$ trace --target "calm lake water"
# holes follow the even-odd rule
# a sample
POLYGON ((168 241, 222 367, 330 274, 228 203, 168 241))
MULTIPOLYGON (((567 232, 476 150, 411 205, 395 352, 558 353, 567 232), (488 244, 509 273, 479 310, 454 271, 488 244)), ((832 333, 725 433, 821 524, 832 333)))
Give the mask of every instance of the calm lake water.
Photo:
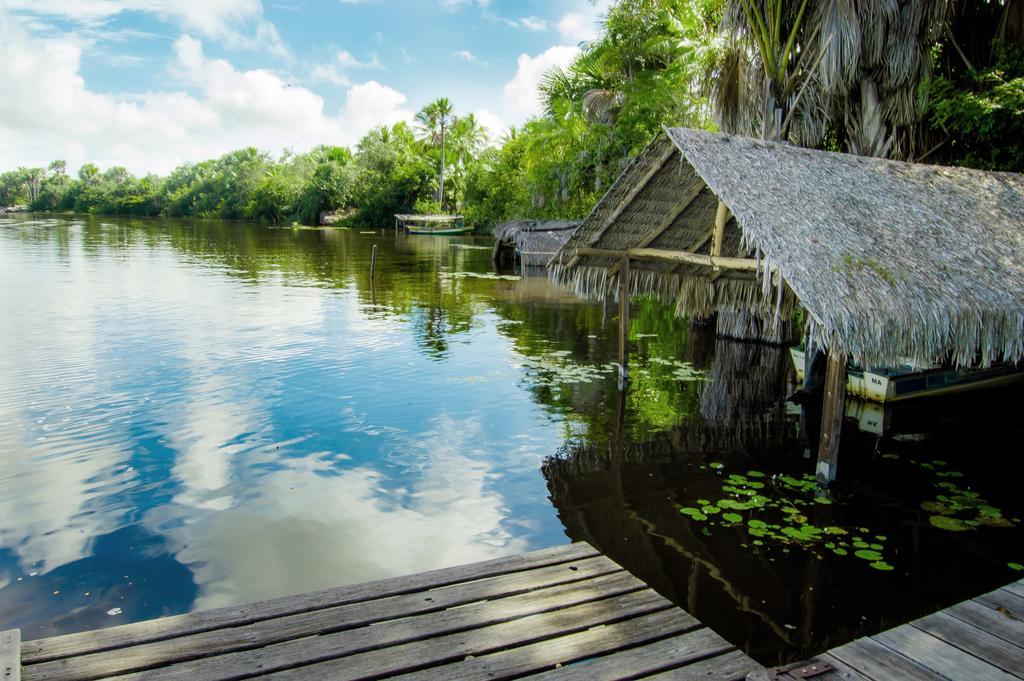
POLYGON ((488 238, 409 237, 391 231, 281 230, 236 223, 18 217, 0 219, 0 628, 21 627, 25 638, 48 636, 493 558, 585 538, 765 663, 793 659, 898 623, 1020 577, 1009 564, 1023 562, 1019 394, 859 415, 847 425, 838 486, 827 496, 810 484, 799 410, 785 403, 789 367, 782 351, 714 339, 650 301, 636 302, 632 330, 633 386, 622 399, 615 389, 615 310, 580 302, 541 279, 493 274, 488 238), (378 246, 377 279, 368 277, 371 245, 378 246))

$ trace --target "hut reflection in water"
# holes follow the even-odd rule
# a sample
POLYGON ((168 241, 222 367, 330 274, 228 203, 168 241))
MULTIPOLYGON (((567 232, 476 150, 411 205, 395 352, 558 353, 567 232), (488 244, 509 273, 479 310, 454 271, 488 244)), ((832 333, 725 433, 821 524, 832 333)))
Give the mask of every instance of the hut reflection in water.
MULTIPOLYGON (((622 420, 630 415, 620 408, 618 425, 608 442, 573 442, 545 461, 542 470, 552 500, 571 540, 586 540, 764 664, 780 664, 805 658, 865 634, 886 629, 1005 583, 1008 548, 1019 529, 982 528, 971 533, 945 533, 930 526, 920 504, 937 493, 917 465, 931 457, 945 457, 995 503, 1012 504, 1012 485, 996 485, 966 458, 956 460, 970 436, 954 412, 927 425, 913 418, 925 431, 888 439, 851 429, 843 444, 849 464, 843 485, 832 492, 832 502, 805 506, 809 524, 868 529, 872 536, 886 536, 885 554, 897 566, 893 572, 876 572, 860 559, 838 556, 817 546, 777 545, 753 546, 745 525, 727 526, 691 521, 679 509, 722 496, 724 478, 733 472, 764 471, 771 490, 773 476, 808 474, 808 439, 814 442, 815 432, 801 438, 799 413, 784 400, 791 383, 782 349, 718 338, 710 368, 711 377, 700 397, 700 411, 678 426, 644 441, 632 441, 622 420), (893 464, 881 471, 878 463, 893 464)), ((1006 435, 1000 408, 993 406, 986 417, 972 410, 973 425, 989 423, 985 436, 995 441, 1006 435)), ((786 495, 782 487, 766 494, 786 495)))

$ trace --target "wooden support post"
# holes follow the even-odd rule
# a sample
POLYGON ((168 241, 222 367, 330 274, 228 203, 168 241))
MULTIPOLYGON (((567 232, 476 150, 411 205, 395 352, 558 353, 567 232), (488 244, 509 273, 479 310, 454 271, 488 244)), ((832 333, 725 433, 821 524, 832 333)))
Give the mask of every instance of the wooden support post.
POLYGON ((712 256, 721 256, 724 238, 725 227, 729 217, 729 212, 724 202, 720 201, 718 203, 712 242, 712 256))
POLYGON ((375 266, 377 250, 377 246, 375 243, 372 247, 371 255, 370 272, 370 276, 372 282, 375 272, 375 266))
POLYGON ((629 282, 630 274, 628 257, 621 260, 619 268, 619 384, 619 390, 624 390, 628 379, 628 356, 629 312, 630 297, 629 292, 629 282))
POLYGON ((816 474, 817 480, 823 486, 835 481, 841 432, 843 423, 846 391, 846 355, 829 353, 824 392, 824 399, 816 474))
POLYGON ((21 637, 19 628, 0 632, 0 681, 20 681, 21 677, 20 651, 21 645, 21 637))

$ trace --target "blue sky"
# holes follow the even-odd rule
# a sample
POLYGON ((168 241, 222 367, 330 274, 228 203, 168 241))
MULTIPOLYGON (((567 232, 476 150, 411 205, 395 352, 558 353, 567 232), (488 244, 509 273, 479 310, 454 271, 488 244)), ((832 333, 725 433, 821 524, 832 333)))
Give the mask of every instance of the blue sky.
POLYGON ((73 170, 85 161, 126 166, 135 173, 166 172, 179 163, 211 157, 248 144, 278 153, 287 148, 302 151, 318 143, 352 144, 373 125, 407 119, 430 99, 449 96, 459 113, 475 113, 497 137, 505 126, 519 124, 536 111, 535 85, 546 68, 567 63, 577 53, 579 42, 594 38, 608 1, 566 0, 147 0, 0 0, 0 170, 64 158, 73 170))

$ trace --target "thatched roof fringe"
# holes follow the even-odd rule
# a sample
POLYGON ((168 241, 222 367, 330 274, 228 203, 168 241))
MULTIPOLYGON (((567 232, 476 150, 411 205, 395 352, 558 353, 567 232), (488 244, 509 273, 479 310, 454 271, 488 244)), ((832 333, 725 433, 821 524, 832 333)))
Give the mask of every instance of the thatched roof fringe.
MULTIPOLYGON (((764 300, 761 282, 752 278, 732 279, 723 277, 711 282, 707 277, 698 277, 631 268, 629 287, 631 297, 649 295, 675 302, 679 316, 709 317, 721 309, 745 312, 763 320, 764 300)), ((619 281, 617 272, 605 267, 567 267, 556 262, 550 265, 552 277, 566 285, 578 296, 585 299, 601 300, 608 296, 618 301, 619 281)), ((782 297, 772 303, 778 309, 782 319, 789 319, 795 307, 797 300, 789 288, 783 287, 779 289, 782 297)), ((758 326, 767 330, 778 330, 781 324, 778 317, 776 321, 761 321, 758 326)), ((769 332, 764 339, 773 338, 776 334, 769 332)), ((730 336, 743 337, 735 330, 730 336)))

